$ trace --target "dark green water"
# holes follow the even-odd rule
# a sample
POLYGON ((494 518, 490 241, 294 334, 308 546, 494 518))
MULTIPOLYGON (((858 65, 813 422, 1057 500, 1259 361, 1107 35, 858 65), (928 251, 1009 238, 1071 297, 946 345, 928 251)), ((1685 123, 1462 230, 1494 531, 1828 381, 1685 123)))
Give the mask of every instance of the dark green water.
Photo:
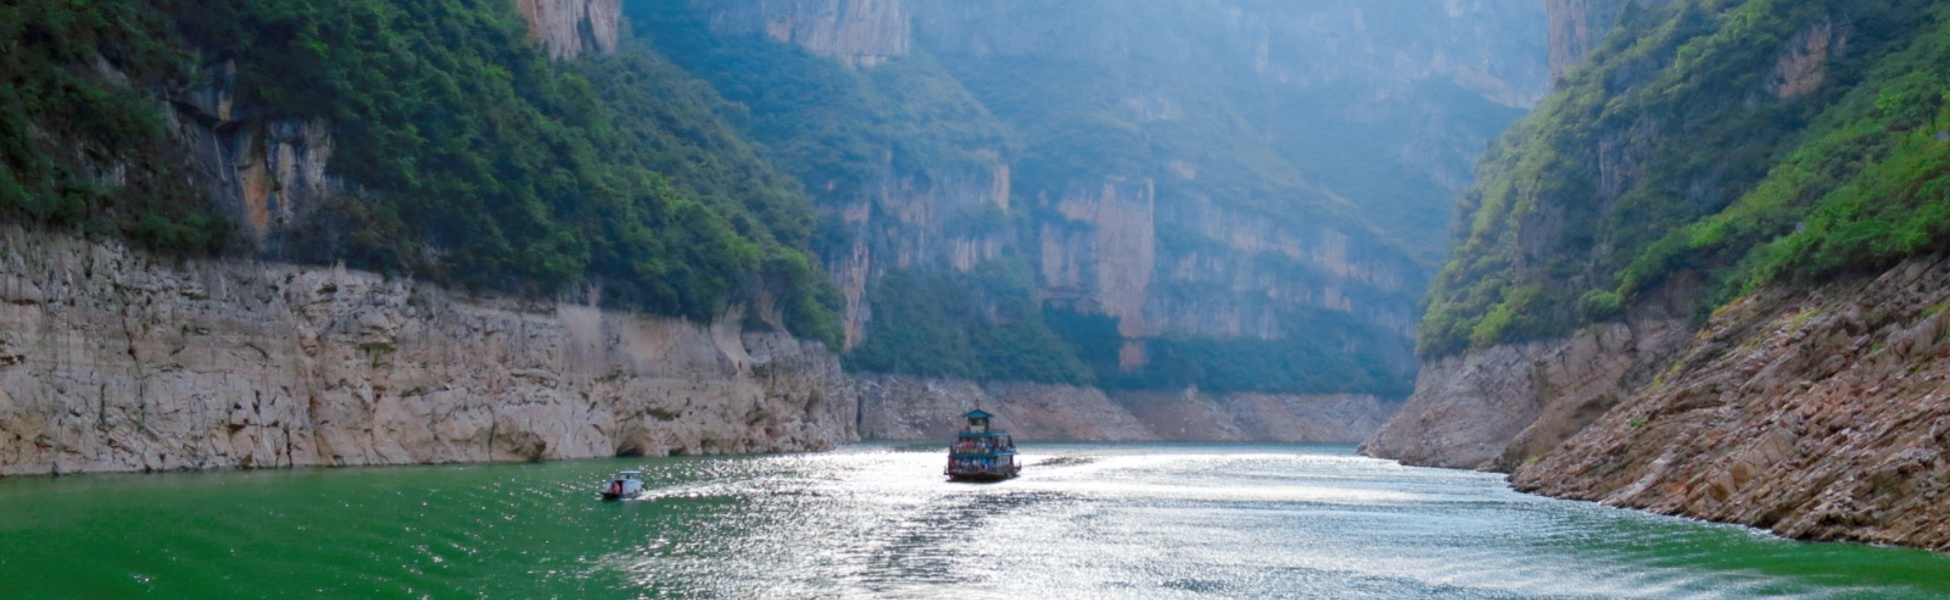
POLYGON ((941 482, 941 450, 866 444, 824 454, 767 457, 646 459, 541 464, 101 476, 0 480, 0 598, 230 597, 305 596, 400 598, 875 597, 1150 597, 1509 598, 1651 597, 1950 598, 1950 557, 1915 551, 1791 542, 1748 530, 1516 494, 1491 474, 1410 468, 1355 456, 1347 446, 1026 445, 1026 477, 993 486, 941 482), (645 466, 656 497, 617 504, 596 501, 592 486, 616 468, 645 466))

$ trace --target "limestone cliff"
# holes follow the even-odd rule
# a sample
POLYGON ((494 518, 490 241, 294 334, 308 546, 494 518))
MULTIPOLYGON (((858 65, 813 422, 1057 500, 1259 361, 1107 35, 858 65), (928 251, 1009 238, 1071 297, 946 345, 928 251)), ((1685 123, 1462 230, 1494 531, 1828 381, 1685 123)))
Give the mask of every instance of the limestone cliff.
POLYGON ((1362 443, 1362 453, 1390 458, 1413 465, 1507 471, 1546 452, 1614 406, 1657 375, 1662 358, 1671 356, 1689 340, 1682 322, 1662 317, 1592 327, 1566 340, 1501 345, 1425 363, 1417 379, 1416 390, 1399 413, 1372 438, 1362 443))
POLYGON ((951 438, 964 412, 977 407, 998 415, 997 423, 1019 439, 1049 441, 1160 441, 1350 443, 1369 437, 1400 405, 1366 395, 1301 395, 1238 393, 1213 396, 1192 390, 1181 392, 1118 392, 1110 394, 1095 388, 1017 383, 976 384, 972 382, 893 375, 862 375, 859 379, 861 437, 873 439, 932 440, 951 438))
POLYGON ((1666 4, 1673 0, 1546 0, 1546 9, 1549 20, 1548 47, 1548 64, 1550 81, 1555 82, 1584 61, 1585 57, 1598 47, 1615 27, 1629 6, 1636 3, 1640 9, 1647 9, 1666 4))
POLYGON ((1425 366, 1410 404, 1363 451, 1415 463, 1512 471, 1521 490, 1769 528, 1792 537, 1950 548, 1943 499, 1950 490, 1950 421, 1942 395, 1943 307, 1950 305, 1941 221, 1946 153, 1943 96, 1950 9, 1924 0, 1878 4, 1809 1, 1728 3, 1554 2, 1554 32, 1578 39, 1554 39, 1554 67, 1598 48, 1557 81, 1561 88, 1487 156, 1479 185, 1458 202, 1467 224, 1456 232, 1452 261, 1435 281, 1420 330, 1425 366))
MULTIPOLYGON (((1518 467, 1511 481, 1521 490, 1768 528, 1788 537, 1895 544, 1950 551, 1950 523, 1943 514, 1950 495, 1950 312, 1950 260, 1939 256, 1913 260, 1876 277, 1845 280, 1806 293, 1777 287, 1724 308, 1659 378, 1629 390, 1630 398, 1533 464, 1518 467)), ((1640 366, 1657 369, 1661 363, 1646 356, 1640 366)))
POLYGON ((620 0, 517 0, 517 6, 529 25, 530 32, 551 57, 559 59, 572 58, 585 54, 609 54, 615 52, 618 46, 622 13, 620 0))
POLYGON ((210 82, 185 92, 175 112, 166 113, 175 126, 175 134, 190 150, 204 189, 211 192, 251 242, 261 250, 276 250, 274 236, 290 228, 341 187, 326 173, 335 149, 331 119, 323 116, 269 118, 238 102, 237 64, 233 60, 210 66, 210 82))
POLYGON ((868 439, 907 440, 943 440, 951 438, 962 422, 960 415, 976 407, 997 415, 996 424, 1020 440, 1071 441, 1152 441, 1161 439, 1097 388, 1031 384, 981 384, 955 380, 920 378, 911 376, 862 374, 857 380, 860 397, 860 435, 868 439))
POLYGON ((852 66, 871 67, 908 53, 912 42, 909 21, 909 0, 763 0, 732 2, 711 2, 704 0, 692 0, 711 5, 713 11, 711 26, 721 33, 734 35, 761 34, 777 42, 797 45, 817 54, 834 57, 852 66))
POLYGON ((1471 180, 1470 164, 1490 138, 1546 92, 1542 6, 1477 0, 1386 6, 1351 0, 1295 4, 1218 0, 1167 3, 895 0, 687 0, 681 4, 627 3, 632 23, 675 64, 709 82, 732 103, 751 136, 771 146, 816 199, 822 214, 822 256, 844 299, 845 347, 856 368, 1005 380, 1011 375, 1053 382, 1143 380, 1137 387, 1403 394, 1415 364, 1407 338, 1449 214, 1442 206, 1471 180), (999 377, 966 358, 1035 354, 1070 324, 1092 347, 999 377), (1230 362, 1229 353, 1249 353, 1266 365, 1236 372, 1304 371, 1279 383, 1176 380, 1217 370, 1172 364, 1230 362), (958 305, 948 311, 906 310, 889 296, 958 305), (1099 340, 1091 319, 1109 320, 1121 339, 1099 340), (894 271, 913 289, 887 289, 894 271), (909 315, 931 315, 921 323, 894 322, 909 315))
POLYGON ((837 359, 817 345, 778 334, 740 334, 737 313, 711 325, 609 312, 575 305, 463 297, 419 283, 341 269, 230 261, 164 261, 114 245, 7 229, 0 242, 0 471, 4 475, 231 467, 375 465, 614 456, 816 450, 855 440, 855 403, 837 359))

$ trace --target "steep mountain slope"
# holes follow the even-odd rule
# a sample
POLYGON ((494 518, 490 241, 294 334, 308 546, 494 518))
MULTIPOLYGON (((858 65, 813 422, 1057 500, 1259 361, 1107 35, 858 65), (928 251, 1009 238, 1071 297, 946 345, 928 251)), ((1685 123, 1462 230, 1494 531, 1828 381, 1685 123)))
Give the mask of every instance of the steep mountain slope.
POLYGON ((1941 548, 1946 541, 1935 499, 1950 466, 1941 437, 1933 339, 1914 330, 1931 322, 1943 282, 1926 276, 1950 240, 1950 185, 1950 8, 1923 1, 1693 0, 1662 6, 1627 3, 1611 36, 1484 160, 1481 183, 1465 198, 1454 257, 1434 282, 1419 344, 1429 363, 1408 406, 1364 449, 1420 463, 1514 470, 1522 488, 1777 528, 1790 535, 1873 540, 1941 548), (1908 483, 1892 487, 1878 482, 1899 471, 1908 483))
POLYGON ((319 6, 298 2, 85 3, 28 1, 0 7, 0 216, 0 471, 0 475, 227 467, 389 464, 822 449, 857 439, 853 384, 819 338, 839 340, 833 288, 811 255, 814 211, 805 193, 719 117, 721 100, 642 46, 624 47, 616 0, 353 2, 319 6))
POLYGON ((1467 181, 1466 166, 1483 142, 1543 91, 1542 55, 1542 13, 1495 3, 1452 2, 1451 10, 1377 8, 1349 1, 1301 8, 1269 2, 1116 3, 1108 2, 697 2, 682 10, 640 2, 625 5, 652 43, 750 112, 745 131, 766 144, 818 197, 832 244, 822 250, 844 293, 851 365, 873 371, 1135 387, 1400 394, 1413 364, 1403 342, 1426 270, 1418 260, 1442 226, 1440 205, 1467 181))
POLYGON ((471 288, 547 296, 575 293, 618 306, 709 321, 735 304, 764 304, 801 335, 837 339, 832 313, 820 300, 831 288, 810 253, 812 208, 790 180, 777 175, 716 117, 710 95, 642 50, 595 65, 551 63, 547 57, 616 49, 618 5, 611 0, 539 1, 458 0, 431 4, 348 3, 326 10, 302 3, 199 0, 161 6, 30 1, 8 8, 1 30, 12 43, 1 110, 6 169, 0 177, 0 210, 48 227, 121 234, 166 251, 256 254, 301 261, 336 261, 471 288))

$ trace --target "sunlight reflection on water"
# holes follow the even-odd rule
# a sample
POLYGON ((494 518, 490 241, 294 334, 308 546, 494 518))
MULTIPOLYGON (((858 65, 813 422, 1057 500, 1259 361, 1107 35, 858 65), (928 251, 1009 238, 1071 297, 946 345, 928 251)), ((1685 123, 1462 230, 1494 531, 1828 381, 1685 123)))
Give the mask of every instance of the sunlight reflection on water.
MULTIPOLYGON (((1798 572, 1768 572, 1767 554, 1808 547, 1738 530, 1515 494, 1491 474, 1415 469, 1351 455, 1345 448, 1256 448, 1162 445, 1145 447, 1062 446, 1025 452, 1025 477, 989 486, 941 482, 938 456, 867 446, 832 454, 772 458, 747 464, 753 474, 713 484, 676 486, 658 498, 722 497, 738 505, 710 523, 677 534, 691 540, 617 553, 603 563, 629 574, 642 588, 677 595, 763 596, 789 589, 795 595, 858 597, 953 597, 994 594, 1016 597, 1239 597, 1243 596, 1422 597, 1843 597, 1861 594, 1864 588, 1824 586, 1798 572), (1753 568, 1700 569, 1696 564, 1730 548, 1760 558, 1753 568)), ((1875 590, 1881 597, 1927 594, 1894 586, 1875 590)))
POLYGON ((1785 541, 1760 532, 1514 493, 1495 474, 1412 468, 1357 456, 1346 446, 1150 444, 1024 445, 1025 476, 992 485, 944 482, 942 446, 860 444, 830 453, 780 456, 649 458, 554 463, 90 476, 0 481, 0 598, 230 597, 747 598, 839 597, 1210 598, 1259 597, 1403 598, 1950 598, 1950 557, 1921 552, 1785 541), (594 489, 616 469, 641 467, 653 491, 640 501, 599 502, 594 489))

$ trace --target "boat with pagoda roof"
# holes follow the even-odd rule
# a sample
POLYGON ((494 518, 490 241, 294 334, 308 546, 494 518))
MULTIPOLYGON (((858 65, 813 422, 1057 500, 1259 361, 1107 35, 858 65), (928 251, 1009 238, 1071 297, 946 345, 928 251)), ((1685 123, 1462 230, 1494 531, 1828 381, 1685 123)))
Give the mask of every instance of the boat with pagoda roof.
POLYGON ((1006 431, 996 430, 991 427, 992 415, 978 409, 962 415, 968 422, 963 430, 958 433, 951 447, 945 475, 952 481, 966 481, 989 482, 1004 480, 1019 476, 1020 466, 1016 460, 1017 452, 1010 435, 1006 431))

